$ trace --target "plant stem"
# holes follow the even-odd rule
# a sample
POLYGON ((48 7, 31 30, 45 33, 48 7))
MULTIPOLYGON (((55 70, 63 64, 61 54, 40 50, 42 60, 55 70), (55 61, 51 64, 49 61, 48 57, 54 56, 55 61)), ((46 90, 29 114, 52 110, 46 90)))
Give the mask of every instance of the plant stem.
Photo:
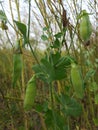
POLYGON ((54 130, 56 130, 56 119, 54 111, 54 103, 53 92, 53 88, 52 83, 49 84, 50 90, 51 102, 52 113, 54 121, 54 130))
POLYGON ((11 45, 13 49, 13 45, 10 39, 7 31, 5 30, 6 35, 10 44, 11 44, 11 45))
POLYGON ((37 63, 40 65, 40 64, 36 56, 30 43, 29 41, 28 44, 33 55, 37 63))
POLYGON ((18 101, 23 102, 23 100, 19 98, 14 97, 4 96, 4 99, 10 100, 14 100, 18 101))
POLYGON ((41 123, 43 128, 43 130, 47 130, 43 117, 42 113, 39 113, 40 119, 41 119, 41 123))
POLYGON ((30 25, 31 13, 31 0, 29 0, 29 11, 28 24, 28 38, 29 40, 30 32, 30 25))
POLYGON ((83 116, 83 117, 86 121, 86 126, 90 129, 88 130, 92 130, 91 124, 90 123, 88 119, 87 112, 85 110, 83 105, 82 104, 83 116))
POLYGON ((29 0, 29 11, 28 24, 28 35, 27 36, 28 40, 28 44, 33 55, 37 63, 39 64, 39 62, 34 52, 29 40, 30 38, 30 25, 31 13, 31 0, 29 0))
POLYGON ((11 0, 9 0, 9 5, 11 13, 12 20, 14 28, 14 30, 16 33, 17 38, 18 38, 18 34, 16 30, 16 27, 14 21, 14 17, 12 7, 11 0))
POLYGON ((18 20, 21 22, 20 12, 19 7, 19 1, 15 0, 16 7, 18 16, 18 20))

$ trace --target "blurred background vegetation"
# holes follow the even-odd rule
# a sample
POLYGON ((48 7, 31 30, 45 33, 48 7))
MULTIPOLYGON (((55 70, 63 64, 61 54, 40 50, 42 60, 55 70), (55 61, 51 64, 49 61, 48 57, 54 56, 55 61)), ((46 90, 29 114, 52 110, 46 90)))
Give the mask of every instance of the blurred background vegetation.
MULTIPOLYGON (((62 33, 62 26, 67 26, 67 30, 64 36, 64 44, 61 48, 63 56, 69 53, 76 58, 78 62, 82 69, 83 77, 89 72, 90 77, 86 84, 88 86, 84 100, 80 101, 84 106, 84 113, 79 117, 75 118, 71 117, 69 121, 70 126, 70 130, 97 130, 98 128, 98 0, 86 0, 88 1, 82 0, 31 0, 31 5, 30 28, 30 43, 38 60, 38 61, 49 51, 51 43, 54 41, 54 35, 62 33), (92 24, 93 32, 88 42, 89 43, 82 43, 79 37, 79 33, 78 31, 79 25, 77 17, 83 9, 86 9, 88 13, 90 13, 89 17, 92 24)), ((17 45, 17 39, 21 39, 20 35, 17 35, 17 28, 13 20, 17 20, 27 25, 28 25, 29 6, 28 3, 29 0, 5 0, 0 2, 0 10, 4 11, 8 20, 6 24, 8 28, 8 30, 0 28, 0 130, 53 130, 52 128, 48 128, 51 124, 49 115, 51 115, 51 112, 47 113, 48 122, 49 124, 45 124, 42 113, 38 112, 36 108, 39 104, 43 104, 44 109, 47 109, 47 102, 44 102, 49 95, 49 90, 48 85, 39 80, 37 82, 37 97, 35 101, 35 109, 28 113, 24 114, 23 105, 23 99, 24 93, 22 87, 22 80, 20 79, 17 83, 17 87, 15 90, 12 86, 13 61, 13 54, 15 49, 17 45)), ((37 63, 35 58, 32 54, 28 45, 23 49, 24 67, 24 85, 26 89, 27 82, 34 73, 31 67, 37 63)), ((59 85, 63 91, 62 86, 68 86, 69 81, 63 81, 59 85)), ((54 83, 57 85, 59 83, 54 83)), ((69 130, 67 128, 64 130, 69 130)), ((0 22, 2 23, 2 19, 0 22)))

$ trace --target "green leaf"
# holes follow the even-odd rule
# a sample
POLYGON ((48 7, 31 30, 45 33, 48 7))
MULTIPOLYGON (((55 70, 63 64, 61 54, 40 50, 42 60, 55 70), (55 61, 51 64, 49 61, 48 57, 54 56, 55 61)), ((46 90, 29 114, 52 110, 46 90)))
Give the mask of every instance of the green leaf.
POLYGON ((46 74, 48 82, 52 82, 54 79, 55 74, 54 73, 54 69, 52 65, 45 59, 42 59, 41 62, 44 66, 44 70, 46 74))
POLYGON ((63 66, 61 65, 66 65, 66 57, 61 57, 57 62, 55 66, 58 67, 63 66))
POLYGON ((71 59, 70 61, 69 57, 66 56, 64 57, 59 58, 59 59, 54 66, 55 76, 55 80, 61 80, 65 78, 66 78, 67 74, 67 70, 70 66, 71 64, 71 59))
POLYGON ((37 104, 36 103, 35 108, 36 111, 41 113, 43 111, 43 107, 42 104, 37 104))
POLYGON ((35 107, 36 111, 41 113, 42 112, 47 112, 48 110, 48 102, 46 101, 40 104, 38 102, 38 105, 37 103, 35 107))
POLYGON ((44 27, 43 30, 43 31, 47 31, 49 28, 48 27, 44 27))
POLYGON ((37 65, 33 65, 33 67, 32 67, 35 72, 38 73, 42 73, 43 72, 41 68, 42 68, 42 65, 36 64, 37 65))
POLYGON ((61 58, 61 54, 59 52, 53 53, 51 52, 49 55, 49 62, 54 66, 59 60, 61 58))
POLYGON ((95 126, 98 126, 98 118, 94 118, 94 120, 93 118, 95 126))
POLYGON ((48 37, 45 35, 43 35, 42 34, 41 39, 44 41, 48 40, 48 37))
POLYGON ((56 37, 56 41, 55 39, 53 46, 50 47, 54 48, 59 48, 60 46, 60 42, 56 37))
POLYGON ((98 94, 96 94, 95 97, 94 101, 96 102, 94 103, 98 105, 98 94))
POLYGON ((58 130, 64 130, 68 130, 66 126, 65 120, 63 115, 62 115, 58 112, 54 111, 55 119, 55 123, 58 130), (66 128, 67 129, 65 129, 65 128, 66 128))
POLYGON ((54 79, 54 72, 53 68, 49 62, 45 59, 44 58, 41 60, 41 64, 39 65, 37 65, 33 66, 33 70, 34 70, 38 77, 39 78, 46 82, 48 82, 48 83, 53 81, 54 79))
POLYGON ((19 126, 18 130, 25 130, 25 127, 23 126, 19 126))
POLYGON ((7 18, 5 13, 1 10, 0 11, 0 19, 3 20, 7 21, 7 18))
POLYGON ((53 128, 54 124, 53 117, 52 109, 51 111, 49 108, 45 115, 45 122, 48 128, 53 128))
POLYGON ((15 21, 14 19, 14 21, 18 28, 21 33, 23 34, 24 38, 26 38, 27 30, 27 28, 25 24, 18 21, 15 21))
POLYGON ((41 65, 37 64, 35 65, 33 65, 32 69, 34 70, 38 78, 44 81, 45 83, 47 80, 46 75, 47 75, 45 71, 43 71, 44 69, 44 65, 40 64, 41 65))
POLYGON ((48 62, 48 61, 44 59, 40 61, 42 62, 44 66, 44 70, 45 70, 48 77, 49 77, 48 80, 49 81, 60 80, 65 78, 66 76, 66 71, 64 66, 65 64, 60 65, 62 66, 56 67, 52 62, 48 62))
POLYGON ((61 80, 65 78, 66 76, 66 69, 70 66, 71 62, 70 58, 68 57, 62 57, 61 58, 60 53, 55 53, 57 54, 50 53, 49 60, 47 56, 47 58, 43 58, 41 61, 41 64, 39 65, 35 65, 34 64, 33 69, 38 76, 38 77, 42 79, 46 82, 51 82, 57 80, 61 80))
POLYGON ((45 122, 47 127, 51 129, 56 128, 56 130, 68 130, 65 122, 64 116, 60 114, 60 113, 50 109, 48 109, 48 110, 45 114, 45 122))
POLYGON ((90 69, 86 74, 84 81, 85 82, 89 80, 89 78, 90 78, 94 75, 96 71, 94 69, 90 69))
POLYGON ((70 116, 76 117, 81 115, 82 111, 82 107, 81 104, 78 103, 75 99, 63 94, 62 94, 59 96, 56 95, 57 98, 60 103, 61 103, 62 107, 62 111, 65 115, 70 116))
POLYGON ((90 82, 90 87, 89 87, 91 92, 95 92, 94 93, 98 90, 98 86, 96 82, 92 82, 91 84, 90 82))
POLYGON ((56 38, 61 38, 63 35, 64 34, 60 32, 54 35, 56 38))
POLYGON ((67 69, 63 68, 65 66, 61 66, 61 67, 55 68, 55 80, 61 80, 65 78, 66 78, 67 74, 66 76, 66 70, 67 69))
POLYGON ((64 66, 66 68, 70 66, 72 61, 73 61, 73 58, 69 56, 64 56, 60 58, 59 59, 55 65, 57 67, 64 66))

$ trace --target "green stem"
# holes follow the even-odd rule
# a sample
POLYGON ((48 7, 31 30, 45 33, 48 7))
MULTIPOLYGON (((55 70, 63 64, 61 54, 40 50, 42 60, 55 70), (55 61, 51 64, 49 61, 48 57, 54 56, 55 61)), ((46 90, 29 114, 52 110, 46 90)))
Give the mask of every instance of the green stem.
POLYGON ((54 103, 53 92, 53 88, 52 83, 49 84, 50 90, 51 102, 52 113, 54 121, 54 130, 58 130, 56 128, 56 119, 54 111, 54 103))
MULTIPOLYGON (((28 24, 28 32, 27 36, 28 40, 29 40, 30 34, 30 24, 31 12, 30 14, 31 10, 31 0, 29 0, 29 11, 28 24)), ((39 64, 39 62, 36 56, 30 43, 30 40, 28 43, 28 44, 33 55, 37 63, 39 64)))
POLYGON ((18 19, 21 23, 20 13, 19 6, 19 1, 15 0, 16 7, 18 15, 18 19))
POLYGON ((31 10, 31 0, 29 0, 29 12, 28 25, 28 38, 29 40, 30 32, 30 24, 31 12, 30 14, 31 10))
POLYGON ((90 122, 89 123, 87 112, 85 110, 83 105, 82 104, 83 116, 83 117, 86 121, 86 126, 90 129, 88 130, 92 130, 92 128, 90 122))
POLYGON ((49 84, 50 89, 50 93, 51 101, 51 107, 54 108, 53 96, 53 92, 52 83, 49 84))
POLYGON ((70 126, 69 119, 71 118, 67 117, 68 129, 69 130, 70 130, 70 126))
POLYGON ((92 98, 88 89, 88 96, 89 104, 91 105, 89 105, 91 112, 93 119, 95 117, 94 114, 94 108, 92 102, 92 98))
MULTIPOLYGON (((16 27, 14 21, 14 16, 12 8, 12 4, 11 0, 9 0, 9 4, 11 15, 12 20, 15 33, 16 33, 17 38, 18 40, 18 32, 16 31, 16 27)), ((10 24, 10 23, 9 22, 9 24, 10 24)))
POLYGON ((40 117, 41 121, 41 123, 43 130, 47 130, 47 129, 44 119, 44 114, 40 113, 40 112, 35 110, 34 108, 33 111, 37 113, 40 117))
POLYGON ((37 58, 31 45, 29 41, 28 44, 33 55, 37 63, 40 65, 40 64, 37 58))
POLYGON ((12 43, 6 30, 5 31, 6 35, 10 44, 11 44, 11 45, 13 49, 13 44, 12 43))
POLYGON ((4 99, 11 100, 13 100, 23 102, 23 100, 19 98, 14 97, 4 96, 4 99))

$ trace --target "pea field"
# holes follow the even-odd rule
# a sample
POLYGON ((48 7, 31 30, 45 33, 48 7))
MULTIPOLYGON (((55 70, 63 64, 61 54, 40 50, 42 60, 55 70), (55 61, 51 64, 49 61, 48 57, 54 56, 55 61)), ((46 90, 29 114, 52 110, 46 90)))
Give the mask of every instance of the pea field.
POLYGON ((89 0, 87 1, 81 0, 17 0, 6 0, 0 1, 0 130, 98 130, 98 0, 89 0))

